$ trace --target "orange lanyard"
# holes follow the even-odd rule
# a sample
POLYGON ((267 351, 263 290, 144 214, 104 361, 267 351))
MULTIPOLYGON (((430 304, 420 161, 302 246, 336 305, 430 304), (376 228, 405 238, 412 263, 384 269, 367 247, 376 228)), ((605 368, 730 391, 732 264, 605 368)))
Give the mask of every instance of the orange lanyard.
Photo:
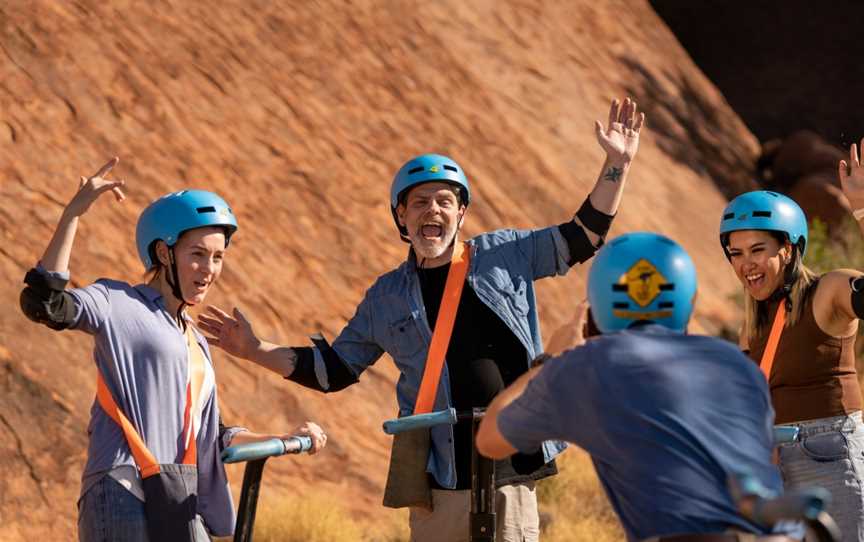
POLYGON ((766 346, 760 362, 760 368, 765 376, 770 382, 770 377, 776 352, 786 319, 785 300, 781 299, 776 312, 766 346))
POLYGON ((445 357, 448 348, 457 311, 470 262, 470 246, 466 243, 459 243, 454 245, 453 256, 447 278, 433 334, 426 361, 423 375, 414 409, 414 414, 427 413, 433 409, 445 357))

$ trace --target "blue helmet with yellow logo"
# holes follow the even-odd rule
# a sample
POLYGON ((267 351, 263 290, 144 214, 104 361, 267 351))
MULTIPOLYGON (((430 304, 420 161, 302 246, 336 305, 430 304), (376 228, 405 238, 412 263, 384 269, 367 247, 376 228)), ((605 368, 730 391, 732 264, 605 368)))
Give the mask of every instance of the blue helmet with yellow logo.
POLYGON ((650 321, 677 331, 684 331, 691 316, 697 285, 695 267, 689 255, 680 245, 665 236, 648 232, 635 232, 622 235, 605 244, 595 257, 588 278, 588 298, 593 316, 598 328, 605 333, 625 329, 636 322, 650 321))
POLYGON ((392 183, 390 193, 390 204, 392 213, 398 229, 403 240, 408 240, 407 233, 404 227, 399 224, 396 208, 412 187, 429 182, 445 182, 458 187, 460 191, 461 203, 467 207, 470 201, 470 190, 468 180, 460 166, 454 161, 448 157, 436 154, 425 154, 413 158, 403 165, 397 173, 392 183))
POLYGON ((225 228, 225 240, 227 246, 231 236, 237 229, 237 222, 232 210, 222 198, 212 192, 201 190, 184 190, 165 195, 151 203, 140 215, 136 229, 136 243, 139 256, 146 269, 150 269, 154 263, 151 252, 151 247, 156 240, 162 240, 170 247, 174 246, 183 232, 196 228, 213 226, 225 228))
POLYGON ((740 195, 733 199, 724 210, 720 226, 720 238, 722 247, 728 259, 729 255, 727 250, 728 236, 731 232, 745 230, 759 230, 776 231, 785 234, 789 241, 799 249, 802 259, 805 252, 808 235, 808 227, 805 215, 800 207, 795 201, 788 197, 772 191, 752 191, 740 195))

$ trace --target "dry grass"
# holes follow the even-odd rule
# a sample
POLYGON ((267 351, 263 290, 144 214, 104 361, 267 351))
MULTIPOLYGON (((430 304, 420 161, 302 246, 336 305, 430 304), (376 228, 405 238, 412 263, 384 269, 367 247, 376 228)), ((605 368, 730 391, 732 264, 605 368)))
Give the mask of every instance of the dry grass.
MULTIPOLYGON (((258 542, 407 542, 409 538, 407 523, 407 511, 394 512, 382 520, 378 514, 374 520, 353 518, 333 497, 323 494, 308 494, 303 497, 285 497, 262 499, 258 513, 254 538, 258 542)), ((588 456, 583 451, 572 449, 562 456, 558 462, 560 472, 558 476, 542 481, 538 485, 538 496, 541 514, 548 520, 541 537, 544 542, 616 542, 624 539, 623 532, 603 492, 588 456)))
POLYGON ((624 540, 624 533, 601 487, 592 464, 587 454, 579 449, 571 449, 558 460, 559 475, 542 481, 538 483, 538 497, 541 515, 548 515, 550 523, 544 528, 542 538, 543 542, 615 542, 624 540))
POLYGON ((407 522, 407 511, 390 514, 383 521, 379 516, 373 521, 356 520, 339 502, 334 500, 332 496, 321 493, 306 494, 301 497, 289 496, 264 500, 260 504, 255 524, 254 541, 260 542, 407 542, 409 538, 407 522))

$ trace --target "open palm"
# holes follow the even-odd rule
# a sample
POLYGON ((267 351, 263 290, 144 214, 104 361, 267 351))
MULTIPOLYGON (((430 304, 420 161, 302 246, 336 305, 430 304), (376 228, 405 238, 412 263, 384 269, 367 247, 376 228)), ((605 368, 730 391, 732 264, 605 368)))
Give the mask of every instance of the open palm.
POLYGON ((645 113, 637 113, 637 103, 629 98, 625 98, 622 104, 616 99, 611 104, 608 122, 608 127, 604 128, 600 121, 595 121, 595 131, 599 143, 611 160, 619 162, 629 162, 633 160, 638 149, 640 131, 644 123, 645 113))
MULTIPOLYGON (((842 189, 853 211, 864 209, 864 169, 859 159, 858 151, 854 142, 850 148, 850 156, 848 165, 845 160, 841 160, 839 164, 839 176, 842 189)), ((860 143, 864 148, 864 138, 860 143)))

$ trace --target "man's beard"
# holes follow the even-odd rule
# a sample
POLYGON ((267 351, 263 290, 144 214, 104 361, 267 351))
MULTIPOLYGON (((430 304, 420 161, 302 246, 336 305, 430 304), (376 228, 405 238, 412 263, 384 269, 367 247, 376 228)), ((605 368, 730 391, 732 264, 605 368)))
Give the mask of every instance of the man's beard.
POLYGON ((435 259, 443 255, 451 247, 457 231, 455 226, 450 226, 446 231, 442 232, 441 241, 431 242, 422 236, 420 231, 413 232, 410 237, 414 251, 420 259, 435 259))

